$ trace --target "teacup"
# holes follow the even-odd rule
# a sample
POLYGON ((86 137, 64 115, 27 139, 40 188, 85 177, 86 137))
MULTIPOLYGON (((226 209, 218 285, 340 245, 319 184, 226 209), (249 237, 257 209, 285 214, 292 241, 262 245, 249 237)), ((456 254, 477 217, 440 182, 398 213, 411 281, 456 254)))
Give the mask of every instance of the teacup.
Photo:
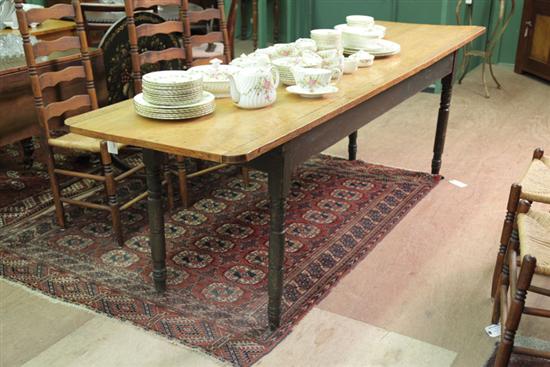
POLYGON ((298 50, 295 45, 296 44, 290 43, 282 43, 278 44, 275 44, 274 47, 275 52, 271 55, 271 58, 293 57, 298 55, 298 50))
POLYGON ((295 47, 299 50, 303 52, 304 51, 313 51, 313 52, 317 51, 317 45, 315 40, 308 38, 301 38, 295 41, 295 47))
POLYGON ((349 58, 352 58, 357 60, 359 65, 357 66, 362 67, 367 67, 372 65, 374 61, 374 56, 367 52, 362 50, 359 51, 349 56, 349 58))
POLYGON ((323 89, 329 86, 333 75, 333 71, 327 69, 317 68, 312 68, 294 67, 291 69, 296 83, 301 89, 306 90, 313 92, 323 89))
POLYGON ((357 71, 358 69, 359 63, 357 59, 350 57, 344 59, 343 66, 343 73, 346 74, 351 74, 357 71))

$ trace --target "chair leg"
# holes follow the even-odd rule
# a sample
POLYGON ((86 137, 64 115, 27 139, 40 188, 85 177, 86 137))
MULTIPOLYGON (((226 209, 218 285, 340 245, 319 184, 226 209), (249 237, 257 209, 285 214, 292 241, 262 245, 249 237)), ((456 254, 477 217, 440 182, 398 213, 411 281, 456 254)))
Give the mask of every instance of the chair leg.
POLYGON ((165 154, 165 160, 163 169, 164 173, 164 177, 166 184, 167 196, 168 212, 172 212, 174 208, 174 190, 173 185, 172 178, 169 165, 169 156, 165 154))
POLYGON ((499 346, 496 356, 495 367, 506 367, 508 363, 513 350, 515 335, 519 325, 524 308, 526 295, 532 279, 536 265, 536 259, 526 254, 523 261, 517 283, 517 289, 511 301, 503 337, 502 341, 499 346))
POLYGON ((501 236, 499 249, 494 270, 491 291, 491 297, 494 298, 495 294, 498 290, 497 283, 502 269, 505 252, 512 232, 515 215, 518 205, 521 193, 521 186, 517 184, 512 184, 510 191, 507 206, 507 210, 501 236))
POLYGON ((64 209, 63 204, 61 201, 61 196, 59 184, 55 171, 55 166, 54 153, 45 136, 41 136, 41 146, 45 153, 48 172, 52 193, 55 209, 56 219, 57 223, 60 227, 65 228, 65 224, 64 209))
POLYGON ((112 220, 113 230, 117 243, 122 247, 124 243, 123 233, 120 216, 120 212, 116 190, 116 183, 114 179, 114 174, 111 156, 108 151, 106 142, 102 142, 101 145, 100 156, 105 178, 105 189, 107 194, 108 204, 110 208, 112 220))
POLYGON ((241 173, 243 177, 244 186, 247 187, 248 187, 250 183, 249 174, 249 169, 250 168, 242 166, 244 167, 241 167, 241 173))
MULTIPOLYGON (((494 297, 492 317, 491 320, 491 324, 498 324, 501 317, 501 302, 503 301, 501 298, 501 289, 504 287, 506 290, 505 295, 509 287, 510 281, 509 276, 510 272, 509 265, 510 252, 514 251, 511 244, 506 248, 506 252, 503 261, 500 275, 497 279, 497 289, 494 297)), ((500 328, 503 328, 502 324, 500 328)))
POLYGON ((179 187, 180 195, 184 208, 188 208, 189 204, 188 192, 187 183, 187 177, 185 165, 185 158, 182 156, 176 156, 177 167, 179 183, 179 187))

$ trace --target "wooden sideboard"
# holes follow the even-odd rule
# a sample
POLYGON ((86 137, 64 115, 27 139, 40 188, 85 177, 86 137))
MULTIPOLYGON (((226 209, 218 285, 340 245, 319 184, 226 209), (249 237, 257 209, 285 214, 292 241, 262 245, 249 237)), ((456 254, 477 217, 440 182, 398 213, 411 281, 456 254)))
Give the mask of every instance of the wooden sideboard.
POLYGON ((516 56, 515 71, 519 73, 527 72, 540 77, 546 80, 550 81, 550 0, 526 0, 524 5, 517 52, 516 56))

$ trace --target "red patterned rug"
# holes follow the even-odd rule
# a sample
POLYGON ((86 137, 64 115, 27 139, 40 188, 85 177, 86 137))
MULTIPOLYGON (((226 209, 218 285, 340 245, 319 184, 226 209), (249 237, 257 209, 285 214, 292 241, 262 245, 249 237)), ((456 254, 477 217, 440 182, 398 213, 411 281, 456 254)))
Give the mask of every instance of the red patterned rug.
POLYGON ((166 215, 168 290, 162 297, 156 294, 152 285, 145 203, 141 203, 123 216, 127 239, 125 247, 119 249, 112 239, 109 218, 101 212, 72 207, 68 210, 69 226, 64 232, 55 226, 51 214, 4 229, 0 235, 0 274, 7 279, 19 282, 53 297, 81 305, 116 318, 127 320, 141 327, 190 346, 237 366, 249 366, 271 350, 289 333, 294 325, 356 264, 437 184, 438 178, 427 174, 321 156, 306 162, 296 173, 287 203, 286 230, 287 239, 284 275, 283 324, 275 333, 267 327, 267 252, 269 215, 265 173, 251 172, 251 184, 245 188, 235 168, 205 176, 193 184, 192 197, 197 201, 187 210, 181 209, 166 215))

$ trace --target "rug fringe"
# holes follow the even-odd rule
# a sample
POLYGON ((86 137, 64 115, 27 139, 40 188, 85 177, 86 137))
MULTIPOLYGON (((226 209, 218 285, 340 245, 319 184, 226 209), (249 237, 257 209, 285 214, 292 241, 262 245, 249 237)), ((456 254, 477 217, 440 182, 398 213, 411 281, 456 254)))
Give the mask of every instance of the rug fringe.
POLYGON ((58 305, 66 306, 86 312, 95 316, 99 316, 124 325, 129 326, 141 332, 143 332, 165 342, 175 345, 195 354, 197 354, 201 357, 206 358, 220 366, 231 366, 231 364, 218 358, 214 355, 206 352, 198 347, 192 347, 174 338, 164 335, 152 330, 146 329, 141 326, 135 324, 130 320, 125 320, 113 317, 110 316, 104 313, 98 312, 86 306, 70 302, 45 293, 39 290, 30 287, 22 283, 4 277, 0 277, 0 283, 4 282, 16 288, 20 289, 49 302, 58 305))

